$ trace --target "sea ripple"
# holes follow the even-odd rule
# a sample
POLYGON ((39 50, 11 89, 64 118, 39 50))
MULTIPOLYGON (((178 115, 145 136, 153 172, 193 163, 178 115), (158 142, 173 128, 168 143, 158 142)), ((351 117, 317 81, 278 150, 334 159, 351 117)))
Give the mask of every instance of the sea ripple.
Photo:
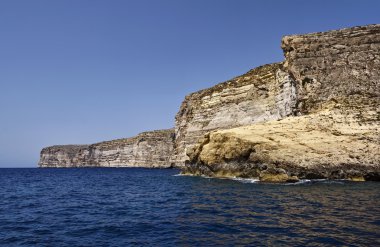
POLYGON ((253 180, 236 179, 232 180, 182 176, 175 176, 179 170, 155 170, 132 168, 119 169, 107 168, 94 169, 0 169, 0 245, 5 246, 337 246, 380 246, 380 183, 371 182, 327 181, 305 181, 295 184, 263 184, 253 180))

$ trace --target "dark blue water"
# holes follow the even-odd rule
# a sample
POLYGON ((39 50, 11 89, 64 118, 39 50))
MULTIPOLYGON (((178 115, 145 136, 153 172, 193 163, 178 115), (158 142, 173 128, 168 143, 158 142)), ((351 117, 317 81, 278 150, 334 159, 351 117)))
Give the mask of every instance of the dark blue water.
POLYGON ((253 246, 261 245, 286 246, 380 246, 380 183, 329 182, 325 181, 292 185, 280 185, 245 183, 238 181, 177 176, 178 170, 120 169, 0 169, 0 245, 5 246, 176 246, 253 246))

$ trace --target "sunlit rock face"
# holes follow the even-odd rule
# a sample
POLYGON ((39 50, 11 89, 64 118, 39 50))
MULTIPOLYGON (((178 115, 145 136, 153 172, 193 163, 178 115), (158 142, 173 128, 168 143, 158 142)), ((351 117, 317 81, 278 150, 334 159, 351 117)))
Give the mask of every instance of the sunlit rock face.
POLYGON ((90 145, 67 145, 55 146, 44 148, 41 152, 39 166, 42 167, 135 167, 158 168, 168 168, 172 166, 171 158, 173 153, 174 135, 174 129, 164 130, 144 132, 134 137, 102 142, 90 145))
MULTIPOLYGON (((380 25, 371 25, 326 32, 303 35, 284 36, 282 46, 285 56, 285 60, 280 69, 292 86, 287 98, 276 105, 276 109, 281 109, 281 104, 286 109, 282 115, 274 112, 264 119, 261 113, 249 112, 244 118, 252 118, 252 123, 233 129, 211 131, 198 140, 196 145, 187 145, 187 158, 190 160, 182 172, 186 173, 213 176, 232 176, 257 177, 265 181, 281 182, 294 181, 304 178, 328 178, 351 179, 356 181, 367 180, 380 180, 380 133, 379 129, 380 113, 380 25)), ((178 135, 176 145, 181 148, 181 141, 190 144, 194 140, 186 137, 195 128, 181 129, 182 125, 177 116, 177 130, 178 135)), ((190 113, 199 112, 192 107, 185 107, 190 113)), ((181 109, 179 116, 185 115, 186 110, 181 109)), ((274 85, 270 79, 266 84, 274 85)), ((268 107, 263 103, 261 109, 268 107)), ((222 111, 215 108, 214 112, 222 111)))
POLYGON ((188 158, 186 152, 206 133, 213 130, 242 126, 265 121, 281 119, 285 117, 293 114, 296 104, 296 90, 295 83, 288 73, 284 69, 282 63, 274 63, 255 68, 243 75, 222 83, 210 88, 188 95, 183 102, 179 111, 176 116, 175 131, 176 129, 176 154, 175 158, 178 165, 183 165, 188 158))
POLYGON ((344 29, 333 31, 300 35, 285 36, 282 40, 282 47, 284 51, 285 59, 285 67, 289 74, 295 79, 297 88, 297 110, 302 114, 313 112, 323 109, 325 105, 334 104, 342 104, 350 108, 354 107, 358 107, 367 109, 378 110, 380 93, 380 24, 344 29))
POLYGON ((369 114, 359 121, 352 115, 348 115, 340 109, 331 108, 316 113, 295 117, 290 117, 277 121, 271 121, 229 129, 213 131, 205 135, 198 144, 193 147, 188 153, 191 163, 184 168, 184 173, 221 177, 250 177, 259 178, 270 182, 270 179, 277 179, 273 182, 297 181, 299 179, 345 179, 380 180, 380 147, 379 138, 380 134, 378 125, 372 124, 362 124, 363 119, 373 121, 373 115, 369 114), (281 181, 279 181, 279 175, 281 175, 281 181))

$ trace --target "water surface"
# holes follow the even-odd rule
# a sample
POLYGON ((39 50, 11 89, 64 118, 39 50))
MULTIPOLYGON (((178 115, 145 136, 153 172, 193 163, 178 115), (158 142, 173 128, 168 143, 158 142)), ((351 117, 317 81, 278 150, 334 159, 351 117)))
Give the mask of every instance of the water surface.
POLYGON ((281 185, 249 183, 251 181, 239 181, 180 176, 174 176, 179 170, 166 170, 97 168, 95 169, 0 169, 0 245, 7 246, 185 246, 255 246, 259 245, 284 246, 380 246, 380 183, 372 182, 359 183, 340 181, 333 182, 329 181, 310 182, 293 185, 281 185))

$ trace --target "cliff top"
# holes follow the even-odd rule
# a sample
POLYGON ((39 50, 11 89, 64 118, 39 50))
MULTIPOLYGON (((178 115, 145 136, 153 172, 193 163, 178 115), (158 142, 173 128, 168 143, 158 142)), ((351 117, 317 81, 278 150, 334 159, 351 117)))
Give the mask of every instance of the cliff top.
POLYGON ((374 31, 377 32, 380 30, 380 24, 371 24, 367 25, 357 26, 345 28, 332 30, 320 32, 316 32, 304 34, 297 34, 285 35, 282 39, 299 37, 310 38, 312 37, 319 38, 322 36, 339 36, 350 33, 363 33, 363 31, 368 34, 374 31))
POLYGON ((89 145, 56 145, 52 146, 46 147, 41 150, 41 153, 48 152, 57 152, 61 151, 65 152, 69 154, 74 154, 78 152, 80 150, 85 149, 89 147, 89 145))
POLYGON ((118 145, 129 144, 137 141, 140 139, 144 138, 151 139, 164 138, 168 136, 169 135, 173 135, 173 139, 174 137, 174 128, 170 129, 168 129, 148 131, 140 133, 136 136, 127 138, 123 138, 107 141, 99 142, 94 144, 76 145, 56 145, 43 148, 41 152, 48 152, 50 151, 57 152, 61 150, 66 152, 69 153, 75 153, 82 149, 85 149, 91 146, 92 147, 106 147, 118 145))
POLYGON ((297 88, 299 104, 299 110, 304 114, 317 111, 324 108, 324 105, 333 102, 343 104, 347 107, 362 107, 367 105, 372 106, 377 105, 380 92, 380 75, 379 71, 380 63, 380 24, 361 26, 337 30, 300 35, 285 36, 282 40, 282 47, 285 57, 285 62, 284 66, 287 70, 297 82, 297 88))
POLYGON ((185 96, 185 100, 194 99, 199 99, 205 96, 210 95, 216 92, 220 92, 224 90, 229 88, 233 88, 238 86, 242 86, 250 84, 255 81, 260 85, 266 82, 268 78, 271 78, 271 75, 274 74, 277 69, 281 68, 283 64, 281 61, 277 63, 273 63, 264 65, 254 68, 250 70, 244 74, 233 78, 227 81, 218 84, 209 88, 203 89, 185 96))
MULTIPOLYGON (((341 45, 343 39, 346 43, 346 39, 350 38, 349 44, 353 42, 363 42, 363 40, 358 38, 353 40, 353 38, 370 34, 378 34, 380 31, 380 24, 372 24, 370 25, 353 27, 321 32, 317 32, 305 34, 301 34, 287 35, 282 38, 281 46, 285 53, 297 49, 299 43, 303 44, 299 48, 302 49, 305 43, 316 41, 320 44, 323 43, 324 39, 328 39, 330 41, 324 45, 332 46, 335 43, 330 40, 335 39, 337 44, 341 45)), ((246 73, 211 87, 189 94, 185 96, 185 101, 192 99, 199 99, 206 96, 211 95, 214 93, 220 92, 225 89, 252 84, 255 80, 259 85, 265 83, 270 76, 270 74, 274 74, 276 70, 283 67, 284 61, 275 63, 263 65, 250 70, 246 73)), ((368 43, 377 43, 378 41, 369 38, 368 43)), ((311 49, 315 49, 315 47, 310 47, 311 49)))
POLYGON ((294 50, 298 48, 298 52, 306 53, 310 50, 318 50, 329 47, 333 47, 335 49, 342 49, 344 45, 351 47, 355 45, 372 44, 380 42, 380 40, 375 38, 380 34, 380 24, 371 24, 373 25, 360 26, 328 31, 311 33, 305 34, 287 35, 282 38, 281 43, 281 47, 283 50, 286 57, 289 52, 294 52, 294 50), (313 44, 312 46, 308 47, 306 46, 313 44))
POLYGON ((107 141, 96 143, 91 145, 91 146, 96 147, 106 147, 118 145, 130 144, 137 141, 145 138, 146 139, 154 139, 167 138, 167 136, 172 135, 174 139, 174 128, 171 129, 166 129, 160 130, 148 131, 140 133, 136 136, 127 138, 124 138, 107 141))

